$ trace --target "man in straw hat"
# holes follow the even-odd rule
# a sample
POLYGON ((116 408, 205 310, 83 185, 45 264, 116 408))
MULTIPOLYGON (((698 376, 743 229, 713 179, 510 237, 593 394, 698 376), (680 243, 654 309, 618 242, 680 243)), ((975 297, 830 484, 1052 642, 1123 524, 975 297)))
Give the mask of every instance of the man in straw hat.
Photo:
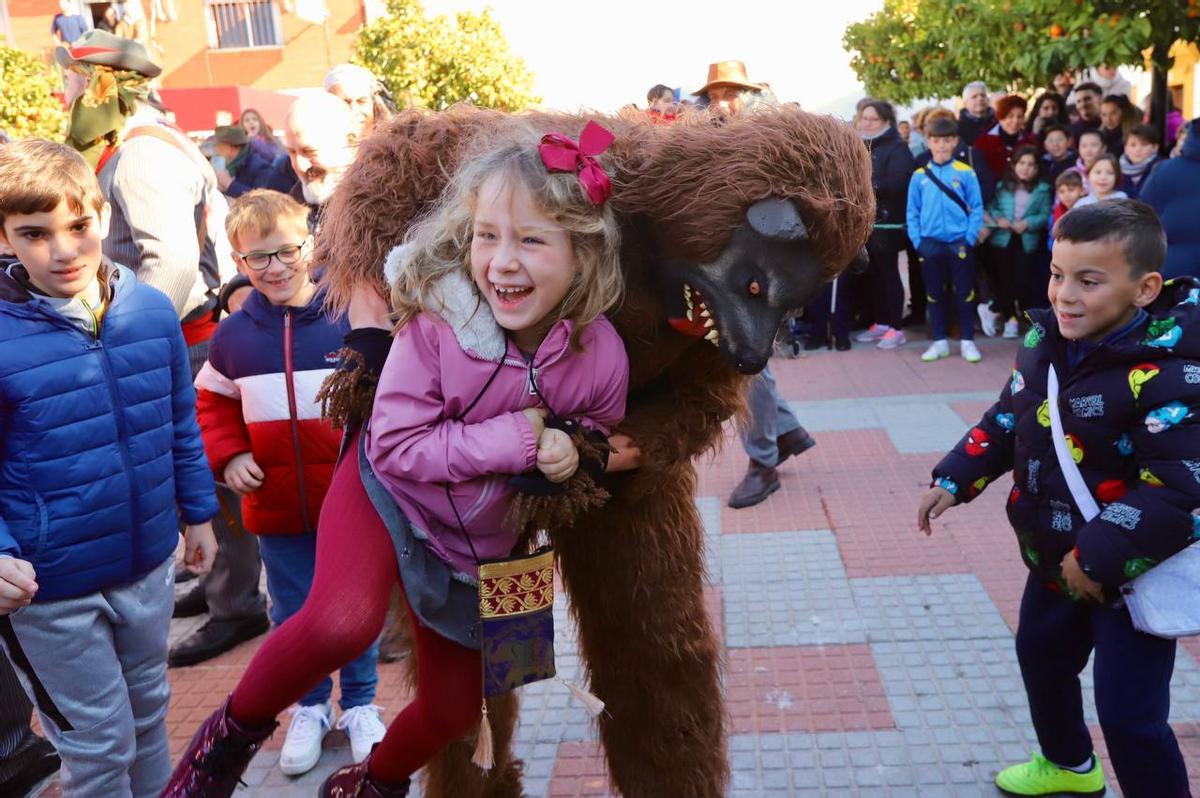
MULTIPOLYGON (((774 378, 768 366, 750 382, 747 394, 750 417, 741 434, 743 446, 749 458, 748 471, 729 497, 729 506, 736 509, 758 505, 781 487, 777 468, 783 461, 812 447, 816 443, 778 394, 774 378)), ((749 82, 745 66, 742 61, 725 61, 709 64, 707 83, 695 94, 707 100, 708 107, 726 119, 754 111, 755 106, 772 101, 760 85, 749 82)))
POLYGON ((762 85, 751 83, 748 79, 744 62, 733 60, 709 64, 707 83, 695 93, 710 108, 724 117, 735 117, 749 110, 766 99, 762 85))
MULTIPOLYGON (((111 227, 103 249, 107 257, 134 270, 139 280, 163 292, 173 302, 188 344, 193 376, 207 359, 209 341, 215 329, 214 313, 221 285, 236 275, 224 226, 227 207, 210 164, 184 133, 169 125, 150 101, 151 80, 162 73, 141 43, 94 29, 68 47, 59 47, 55 57, 69 75, 65 97, 71 113, 66 143, 79 151, 96 170, 102 192, 112 206, 111 227)), ((210 621, 171 650, 172 666, 198 663, 268 630, 265 600, 258 589, 261 566, 256 539, 238 528, 239 499, 225 488, 218 488, 223 512, 212 520, 220 548, 211 572, 201 579, 201 586, 176 603, 176 617, 210 612, 210 621)))

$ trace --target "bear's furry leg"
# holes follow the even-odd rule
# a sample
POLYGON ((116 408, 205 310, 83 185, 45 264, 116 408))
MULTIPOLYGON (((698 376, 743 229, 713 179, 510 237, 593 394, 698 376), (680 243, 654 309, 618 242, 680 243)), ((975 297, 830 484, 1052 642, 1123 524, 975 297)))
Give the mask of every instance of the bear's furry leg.
POLYGON ((579 627, 581 649, 589 669, 591 690, 607 703, 599 724, 612 780, 624 798, 723 798, 728 778, 723 702, 719 673, 720 649, 704 605, 704 532, 693 498, 696 472, 686 461, 652 474, 634 472, 616 479, 624 482, 604 509, 586 514, 573 528, 556 532, 555 539, 565 583, 579 627), (646 490, 653 491, 654 502, 646 501, 646 490))
POLYGON ((489 716, 494 736, 495 766, 485 774, 471 760, 477 740, 472 736, 451 744, 424 768, 423 794, 428 798, 523 798, 522 783, 523 762, 512 757, 512 745, 519 708, 516 693, 509 693, 488 700, 489 716))

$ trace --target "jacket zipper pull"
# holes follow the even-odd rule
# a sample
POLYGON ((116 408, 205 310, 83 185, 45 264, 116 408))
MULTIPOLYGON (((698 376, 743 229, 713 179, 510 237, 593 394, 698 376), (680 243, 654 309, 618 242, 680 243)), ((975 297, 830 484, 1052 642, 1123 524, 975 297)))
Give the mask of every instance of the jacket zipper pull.
POLYGON ((537 378, 538 368, 531 366, 529 370, 528 379, 528 391, 529 395, 537 395, 538 390, 537 387, 537 378))

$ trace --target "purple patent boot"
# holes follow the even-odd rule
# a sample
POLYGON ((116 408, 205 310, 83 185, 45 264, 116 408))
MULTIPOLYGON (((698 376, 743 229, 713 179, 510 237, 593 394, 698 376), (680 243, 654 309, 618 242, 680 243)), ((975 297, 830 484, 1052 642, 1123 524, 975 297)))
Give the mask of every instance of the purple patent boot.
POLYGON ((392 786, 381 785, 369 776, 368 771, 370 756, 361 763, 341 768, 333 772, 324 782, 318 792, 318 798, 406 798, 409 791, 410 781, 406 779, 403 783, 392 786))
POLYGON ((247 730, 238 725, 229 714, 230 698, 221 707, 206 719, 185 750, 160 798, 230 798, 238 785, 245 770, 265 739, 270 736, 278 725, 277 721, 257 730, 247 730))

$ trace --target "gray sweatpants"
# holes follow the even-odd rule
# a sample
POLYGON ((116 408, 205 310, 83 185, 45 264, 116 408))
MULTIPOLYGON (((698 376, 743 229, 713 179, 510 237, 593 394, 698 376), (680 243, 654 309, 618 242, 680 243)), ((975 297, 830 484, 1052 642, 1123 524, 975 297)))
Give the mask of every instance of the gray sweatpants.
POLYGON ((61 781, 65 798, 157 798, 171 773, 166 720, 170 689, 166 678, 167 640, 174 597, 172 556, 140 580, 71 599, 35 603, 0 619, 0 641, 39 713, 42 729, 62 758, 61 781))

